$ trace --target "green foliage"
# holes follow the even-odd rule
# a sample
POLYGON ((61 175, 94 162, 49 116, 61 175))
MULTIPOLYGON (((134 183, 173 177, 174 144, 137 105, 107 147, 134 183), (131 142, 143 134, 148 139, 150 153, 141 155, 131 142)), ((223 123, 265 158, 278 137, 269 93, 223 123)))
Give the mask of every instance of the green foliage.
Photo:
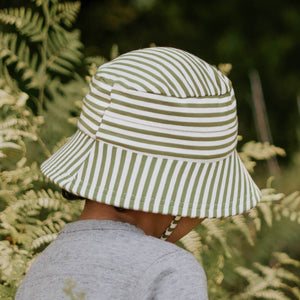
POLYGON ((53 99, 55 90, 59 89, 62 80, 70 79, 75 75, 76 67, 80 66, 83 58, 82 51, 82 44, 79 38, 79 32, 67 29, 73 25, 80 8, 80 2, 67 2, 61 3, 56 0, 48 0, 38 1, 34 1, 34 8, 25 7, 4 9, 0 10, 0 23, 4 29, 0 34, 0 75, 12 89, 17 87, 25 91, 29 96, 30 105, 41 113, 45 100, 53 99))
MULTIPOLYGON (((13 8, 0 10, 0 21, 2 25, 0 35, 0 137, 0 299, 13 299, 18 286, 37 255, 50 243, 55 239, 59 231, 69 222, 77 219, 83 204, 77 201, 70 203, 63 199, 56 187, 45 179, 39 170, 38 163, 48 157, 71 133, 73 125, 67 126, 67 120, 74 124, 78 115, 82 97, 87 91, 87 84, 97 67, 107 61, 102 57, 84 58, 84 64, 90 66, 86 78, 76 73, 76 66, 80 65, 83 57, 79 33, 70 29, 78 13, 79 2, 61 2, 57 0, 32 0, 32 8, 13 8), (43 109, 47 100, 47 110, 43 109)), ((265 230, 284 220, 300 224, 300 195, 298 191, 286 196, 272 188, 270 178, 262 192, 262 201, 257 207, 244 214, 222 219, 206 219, 198 229, 190 233, 180 241, 181 245, 193 253, 206 270, 210 299, 299 299, 299 283, 300 263, 285 251, 273 252, 265 248, 269 261, 262 261, 250 253, 259 242, 260 234, 265 230)), ((255 160, 267 159, 276 155, 284 155, 283 149, 267 144, 251 142, 242 145, 240 156, 250 172, 254 170, 255 160)), ((68 279, 63 292, 71 299, 85 299, 85 291, 76 291, 76 283, 68 279)), ((119 54, 118 47, 114 45, 111 51, 111 60, 119 54)), ((226 74, 231 70, 231 64, 218 66, 226 74)))

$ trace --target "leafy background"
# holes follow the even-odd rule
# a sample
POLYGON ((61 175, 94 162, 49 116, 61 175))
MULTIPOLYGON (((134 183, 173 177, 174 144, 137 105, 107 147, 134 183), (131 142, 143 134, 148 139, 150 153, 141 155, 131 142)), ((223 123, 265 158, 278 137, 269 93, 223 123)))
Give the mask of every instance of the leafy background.
MULTIPOLYGON (((240 142, 240 155, 246 166, 254 175, 262 188, 263 197, 262 203, 248 213, 230 218, 205 220, 200 227, 181 240, 178 244, 193 253, 206 270, 210 299, 300 299, 300 251, 299 247, 300 200, 298 175, 299 171, 299 113, 297 109, 297 94, 296 79, 299 74, 296 68, 296 35, 299 30, 299 18, 295 14, 297 10, 296 2, 264 1, 202 1, 157 1, 153 0, 117 1, 69 1, 48 0, 14 1, 1 1, 0 20, 0 208, 0 299, 13 299, 16 289, 36 256, 54 239, 65 223, 76 220, 83 206, 80 201, 70 202, 63 200, 57 187, 45 179, 39 170, 39 165, 61 145, 74 131, 82 97, 87 91, 87 83, 98 66, 126 51, 147 46, 151 43, 179 47, 192 52, 217 65, 221 62, 231 62, 233 66, 230 76, 236 86, 240 101, 240 133, 245 137, 240 142), (269 176, 266 161, 286 155, 284 150, 264 142, 244 142, 255 138, 254 123, 249 112, 251 108, 251 94, 247 77, 251 69, 258 70, 262 80, 274 141, 287 149, 288 158, 279 161, 281 170, 274 178, 269 176)), ((85 299, 85 295, 74 293, 75 283, 68 281, 64 290, 71 299, 85 299)), ((219 66, 223 72, 229 72, 232 65, 224 64, 219 66)))

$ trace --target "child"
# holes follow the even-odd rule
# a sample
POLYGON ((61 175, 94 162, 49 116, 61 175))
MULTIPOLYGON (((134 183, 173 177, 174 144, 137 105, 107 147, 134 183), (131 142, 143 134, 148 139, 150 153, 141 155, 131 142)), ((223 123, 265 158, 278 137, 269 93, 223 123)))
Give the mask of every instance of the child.
POLYGON ((84 99, 77 131, 68 142, 42 165, 42 172, 63 189, 66 196, 87 199, 82 215, 77 222, 66 225, 57 238, 35 261, 17 292, 16 300, 49 299, 69 299, 64 292, 65 280, 77 283, 75 291, 84 293, 87 299, 207 299, 206 277, 202 268, 191 254, 173 244, 197 225, 205 218, 224 217, 242 213, 257 204, 261 194, 241 162, 236 151, 237 131, 236 101, 231 83, 226 76, 196 56, 174 48, 156 47, 129 52, 101 66, 91 80, 89 92, 84 99))

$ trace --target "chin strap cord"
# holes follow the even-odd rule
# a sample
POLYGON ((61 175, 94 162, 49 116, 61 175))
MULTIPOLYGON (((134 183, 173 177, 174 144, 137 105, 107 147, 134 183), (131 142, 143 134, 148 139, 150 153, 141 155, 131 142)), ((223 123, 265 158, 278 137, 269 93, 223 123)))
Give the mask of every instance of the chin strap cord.
POLYGON ((162 240, 166 240, 172 233, 178 224, 181 218, 181 216, 175 216, 172 221, 168 228, 165 231, 160 238, 162 240))

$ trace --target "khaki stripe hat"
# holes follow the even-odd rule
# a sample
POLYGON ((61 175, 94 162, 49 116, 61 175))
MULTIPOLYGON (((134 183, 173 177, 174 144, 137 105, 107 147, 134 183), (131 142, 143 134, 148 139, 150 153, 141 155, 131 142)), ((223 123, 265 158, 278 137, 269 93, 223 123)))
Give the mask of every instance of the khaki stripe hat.
POLYGON ((169 214, 174 216, 205 217, 222 217, 241 213, 256 205, 260 199, 260 192, 240 160, 236 150, 238 125, 237 121, 235 96, 230 80, 215 68, 192 54, 174 48, 154 47, 129 52, 101 66, 91 80, 89 93, 85 96, 77 131, 70 140, 42 165, 42 172, 51 180, 67 191, 86 198, 118 207, 156 213, 169 214))

